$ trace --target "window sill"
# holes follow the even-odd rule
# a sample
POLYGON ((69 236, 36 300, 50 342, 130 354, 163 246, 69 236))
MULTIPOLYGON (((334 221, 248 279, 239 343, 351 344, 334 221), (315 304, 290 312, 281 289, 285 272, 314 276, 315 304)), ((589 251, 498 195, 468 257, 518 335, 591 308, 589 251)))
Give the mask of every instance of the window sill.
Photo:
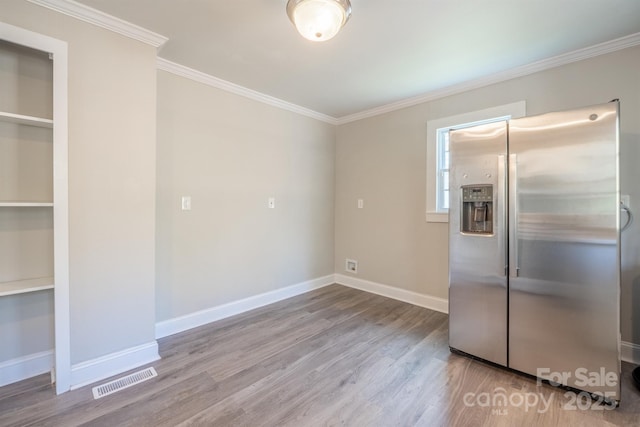
POLYGON ((448 223, 449 215, 448 213, 436 212, 426 212, 426 222, 443 223, 448 223))

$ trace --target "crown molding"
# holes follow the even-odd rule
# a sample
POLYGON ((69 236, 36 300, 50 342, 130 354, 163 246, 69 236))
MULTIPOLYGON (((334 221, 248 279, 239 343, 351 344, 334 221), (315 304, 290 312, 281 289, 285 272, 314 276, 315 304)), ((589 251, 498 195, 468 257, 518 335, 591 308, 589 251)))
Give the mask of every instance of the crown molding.
POLYGON ((32 3, 89 23, 142 42, 158 48, 162 46, 168 39, 168 38, 141 27, 95 9, 76 2, 72 0, 26 0, 32 3))
MULTIPOLYGON (((640 45, 640 32, 630 35, 514 68, 425 93, 424 94, 337 118, 279 99, 187 67, 161 58, 157 58, 157 68, 183 77, 273 106, 319 120, 334 125, 340 125, 372 117, 494 84, 597 56, 640 45)), ((143 42, 159 48, 166 42, 168 38, 133 24, 71 0, 26 0, 32 3, 64 14, 143 42)))
POLYGON ((542 60, 501 72, 429 92, 421 95, 349 115, 340 117, 336 120, 338 125, 344 124, 398 110, 486 86, 568 64, 635 46, 640 45, 640 32, 592 46, 542 60))
POLYGON ((170 73, 229 92, 272 106, 299 114, 331 124, 336 125, 338 120, 335 118, 277 98, 256 91, 216 77, 168 60, 158 57, 157 60, 157 68, 170 73))

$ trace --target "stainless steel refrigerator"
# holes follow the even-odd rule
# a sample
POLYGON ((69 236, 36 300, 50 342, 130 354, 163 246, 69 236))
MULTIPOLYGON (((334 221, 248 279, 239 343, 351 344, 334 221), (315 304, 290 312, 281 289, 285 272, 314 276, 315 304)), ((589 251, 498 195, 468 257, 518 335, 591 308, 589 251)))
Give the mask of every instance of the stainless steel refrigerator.
POLYGON ((452 131, 450 135, 449 294, 449 342, 452 349, 519 371, 617 401, 620 397, 620 356, 619 300, 620 254, 618 151, 619 102, 614 102, 575 110, 521 118, 452 131))

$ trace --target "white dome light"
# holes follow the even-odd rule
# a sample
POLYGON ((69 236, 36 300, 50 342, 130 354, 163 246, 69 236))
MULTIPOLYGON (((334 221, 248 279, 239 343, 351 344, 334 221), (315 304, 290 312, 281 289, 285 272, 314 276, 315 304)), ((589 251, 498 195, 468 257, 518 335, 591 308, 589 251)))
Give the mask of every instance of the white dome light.
POLYGON ((349 19, 351 12, 351 6, 349 0, 289 0, 287 4, 287 13, 301 35, 305 38, 312 41, 325 41, 334 37, 349 19))

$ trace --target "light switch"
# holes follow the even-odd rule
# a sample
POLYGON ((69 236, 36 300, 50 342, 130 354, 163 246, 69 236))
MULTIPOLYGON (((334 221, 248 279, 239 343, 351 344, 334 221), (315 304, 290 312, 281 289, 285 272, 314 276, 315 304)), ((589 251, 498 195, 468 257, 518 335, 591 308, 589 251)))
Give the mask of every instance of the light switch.
POLYGON ((269 197, 268 202, 268 208, 273 209, 275 208, 275 198, 273 197, 269 197))
POLYGON ((364 205, 364 200, 362 199, 358 199, 357 201, 357 205, 358 209, 363 209, 364 205))
POLYGON ((191 210, 191 197, 189 196, 182 196, 181 203, 181 207, 183 211, 187 211, 191 210))

